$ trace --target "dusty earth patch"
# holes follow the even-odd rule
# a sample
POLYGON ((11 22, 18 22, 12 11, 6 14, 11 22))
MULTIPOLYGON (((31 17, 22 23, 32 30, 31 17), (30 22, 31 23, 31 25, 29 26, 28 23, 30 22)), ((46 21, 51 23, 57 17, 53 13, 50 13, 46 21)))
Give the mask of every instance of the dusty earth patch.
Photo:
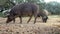
POLYGON ((33 24, 34 18, 32 18, 32 19, 28 24, 26 23, 29 18, 27 17, 25 17, 27 18, 23 17, 23 23, 21 25, 19 22, 19 18, 16 18, 16 22, 14 23, 12 22, 8 24, 4 23, 6 22, 6 18, 1 18, 0 16, 0 34, 60 34, 60 18, 54 17, 49 17, 48 21, 46 22, 48 23, 43 23, 41 19, 39 17, 37 20, 36 24, 33 24))

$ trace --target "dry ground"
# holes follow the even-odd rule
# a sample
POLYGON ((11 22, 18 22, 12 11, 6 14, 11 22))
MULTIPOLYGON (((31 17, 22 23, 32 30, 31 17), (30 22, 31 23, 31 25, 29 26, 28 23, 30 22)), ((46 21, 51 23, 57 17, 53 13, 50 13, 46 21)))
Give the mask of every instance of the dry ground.
POLYGON ((0 34, 60 34, 60 17, 55 15, 56 16, 49 16, 49 18, 47 22, 48 23, 43 23, 41 19, 42 18, 38 18, 36 23, 34 24, 33 25, 34 20, 34 16, 28 24, 26 23, 29 18, 30 17, 23 17, 23 23, 22 24, 18 23, 20 22, 18 17, 17 19, 16 17, 16 22, 15 23, 11 22, 8 24, 4 23, 6 22, 6 18, 4 18, 0 17, 0 34))

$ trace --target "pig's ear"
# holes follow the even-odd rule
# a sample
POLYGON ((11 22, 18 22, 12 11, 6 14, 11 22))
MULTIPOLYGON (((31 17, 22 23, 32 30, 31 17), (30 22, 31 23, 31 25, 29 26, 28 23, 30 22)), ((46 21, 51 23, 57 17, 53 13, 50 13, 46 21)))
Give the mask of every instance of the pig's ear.
POLYGON ((4 17, 9 17, 10 14, 8 14, 4 17))

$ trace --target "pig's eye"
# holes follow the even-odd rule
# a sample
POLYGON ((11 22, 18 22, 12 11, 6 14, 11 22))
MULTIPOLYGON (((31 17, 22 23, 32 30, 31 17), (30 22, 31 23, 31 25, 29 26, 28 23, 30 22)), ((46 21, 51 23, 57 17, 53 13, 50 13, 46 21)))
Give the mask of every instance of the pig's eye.
POLYGON ((11 20, 13 19, 9 18, 8 17, 9 21, 13 21, 11 20))

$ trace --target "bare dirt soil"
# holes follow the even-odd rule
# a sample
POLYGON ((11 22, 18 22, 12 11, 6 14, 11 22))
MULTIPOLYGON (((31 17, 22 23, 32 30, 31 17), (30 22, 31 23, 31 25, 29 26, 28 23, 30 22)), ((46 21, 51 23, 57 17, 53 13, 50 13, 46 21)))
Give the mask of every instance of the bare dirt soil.
POLYGON ((7 18, 4 18, 0 17, 0 34, 60 34, 60 17, 56 16, 49 16, 49 18, 47 22, 48 23, 43 23, 41 19, 42 18, 37 18, 37 22, 34 24, 33 25, 34 20, 34 16, 28 24, 26 23, 29 18, 30 17, 23 17, 23 23, 22 24, 18 23, 20 22, 19 18, 16 18, 16 22, 15 23, 11 22, 7 24, 5 23, 7 18))

